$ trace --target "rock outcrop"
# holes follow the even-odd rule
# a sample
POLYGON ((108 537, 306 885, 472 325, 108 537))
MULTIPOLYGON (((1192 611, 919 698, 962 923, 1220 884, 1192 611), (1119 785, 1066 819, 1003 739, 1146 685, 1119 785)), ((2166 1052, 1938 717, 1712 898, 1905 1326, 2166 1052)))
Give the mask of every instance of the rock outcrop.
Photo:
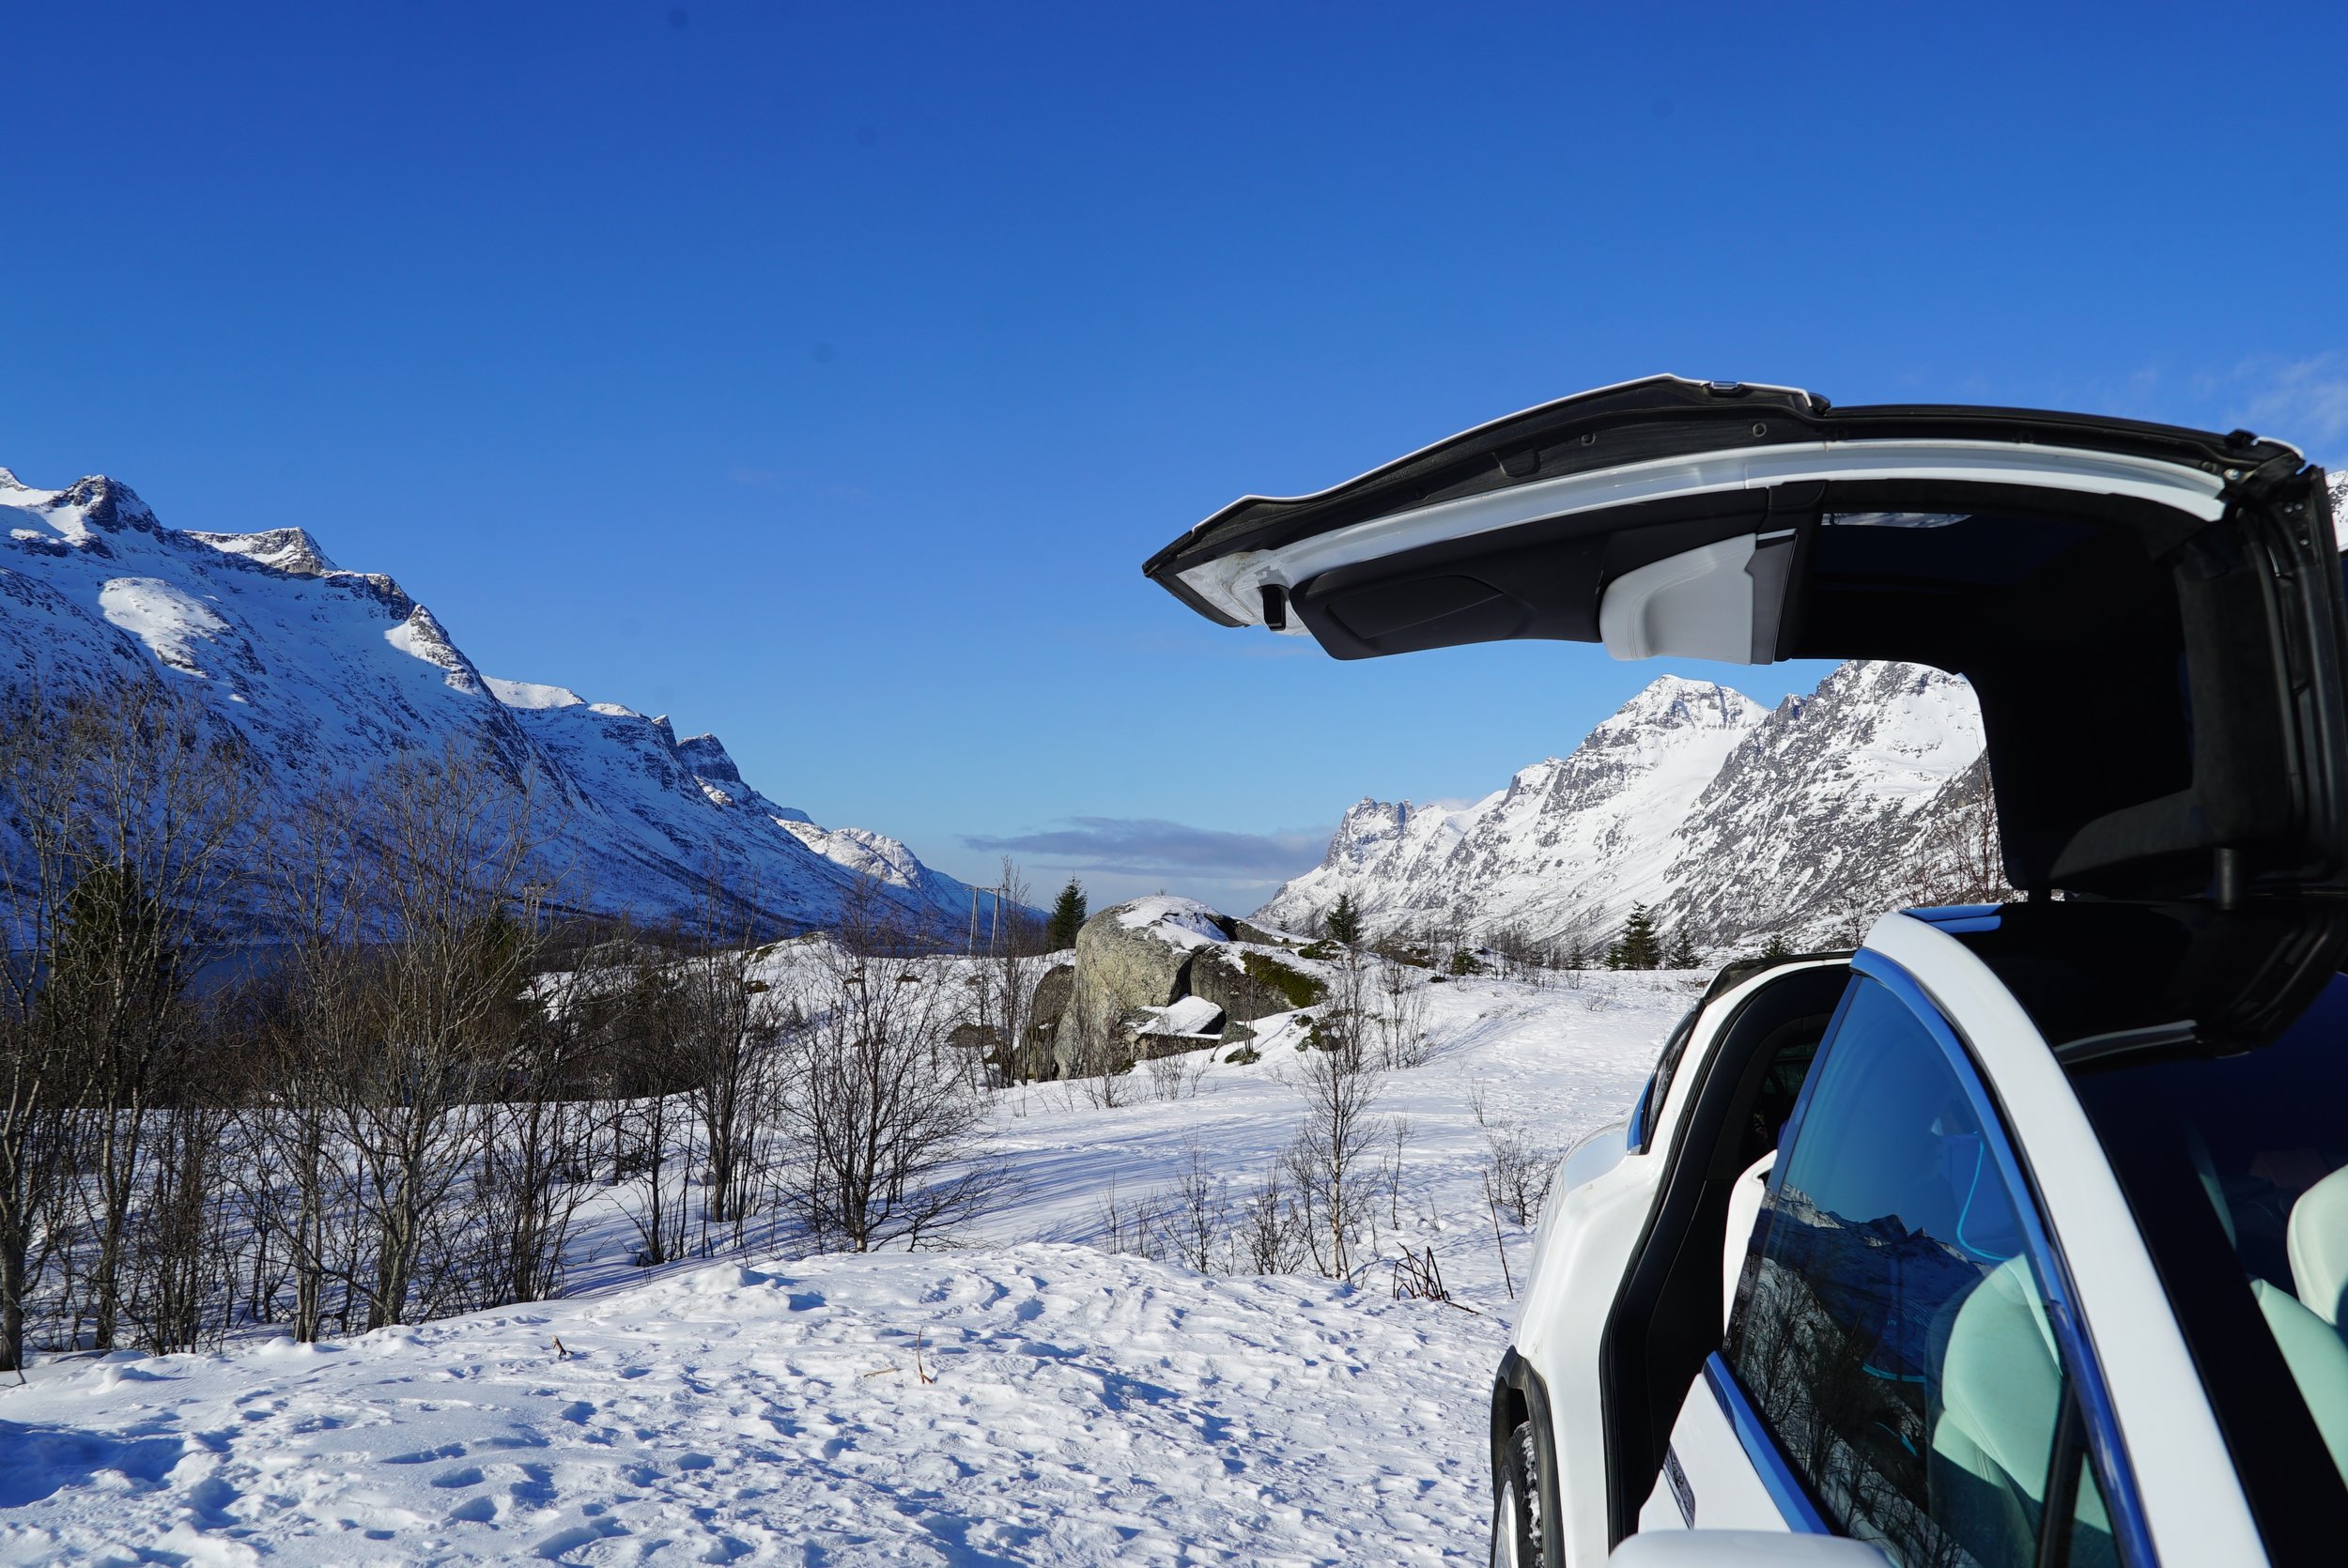
POLYGON ((1241 1050, 1255 1038, 1254 1022, 1321 1002, 1327 988, 1297 948, 1306 945, 1290 932, 1234 919, 1193 899, 1158 894, 1117 905, 1090 916, 1076 935, 1073 964, 1055 964, 1039 983, 1031 1012, 1035 1020, 1013 1068, 1020 1078, 1066 1078, 1121 1071, 1148 1057, 1226 1045, 1241 1050))
POLYGON ((1161 894, 1119 904, 1091 916, 1078 931, 1070 994, 1055 1034, 1053 1051, 1061 1076, 1080 1071, 1089 1053, 1125 1049, 1127 1031, 1139 1008, 1166 1007, 1188 994, 1191 964, 1198 950, 1230 940, 1233 928, 1228 918, 1196 900, 1161 894))

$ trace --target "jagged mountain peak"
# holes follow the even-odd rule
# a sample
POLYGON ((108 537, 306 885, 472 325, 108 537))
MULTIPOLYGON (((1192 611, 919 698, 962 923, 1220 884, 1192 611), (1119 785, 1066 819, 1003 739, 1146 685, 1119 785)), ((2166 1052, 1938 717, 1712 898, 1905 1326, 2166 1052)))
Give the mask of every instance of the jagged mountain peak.
POLYGON ((1506 788, 1460 811, 1438 813, 1367 800, 1349 809, 1325 862, 1282 887, 1256 918, 1305 929, 1345 893, 1377 932, 1413 927, 1491 931, 1506 927, 1537 940, 1603 942, 1633 903, 1645 903, 1706 946, 1743 941, 1750 932, 1823 936, 1854 900, 1877 894, 1911 864, 1930 817, 1977 767, 1982 748, 1977 705, 1962 679, 1919 666, 1856 662, 1840 666, 1810 695, 1789 695, 1770 709, 1720 684, 1665 676, 1637 693, 1568 755, 1520 769, 1506 788))
POLYGON ((1715 729, 1739 728, 1755 720, 1763 710, 1749 698, 1732 688, 1666 673, 1653 680, 1599 726, 1600 730, 1641 726, 1673 728, 1687 727, 1715 729))
POLYGON ((705 732, 677 742, 680 755, 701 778, 718 782, 740 785, 743 779, 738 767, 715 733, 705 732))
POLYGON ((339 570, 318 546, 305 528, 285 527, 246 533, 228 533, 188 530, 184 536, 228 555, 250 561, 255 564, 297 576, 320 576, 339 570))

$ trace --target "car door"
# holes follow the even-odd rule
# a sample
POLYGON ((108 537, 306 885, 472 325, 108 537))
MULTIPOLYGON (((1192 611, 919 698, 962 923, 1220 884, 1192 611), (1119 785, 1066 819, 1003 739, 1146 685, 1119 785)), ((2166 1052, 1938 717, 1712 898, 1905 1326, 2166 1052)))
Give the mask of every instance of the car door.
POLYGON ((1877 1544, 1895 1564, 2114 1564, 2130 1517, 2108 1499, 2129 1497, 2124 1456, 2093 1417, 2100 1376, 2069 1314, 2049 1307, 2062 1289, 2044 1227, 1988 1094, 1954 1034, 1922 997, 1863 954, 1784 1133, 1741 1265, 1723 1342, 1683 1407, 1641 1527, 1779 1528, 1848 1534, 1877 1544))
POLYGON ((2133 897, 2219 895, 2338 881, 2348 859, 2348 724, 2343 724, 2340 584, 2324 475, 2281 442, 2077 415, 1937 406, 1836 408, 1800 391, 1655 378, 1572 397, 1479 427, 1311 497, 1236 500, 1151 557, 1146 574, 1211 620, 1309 637, 1341 659, 1518 638, 1600 642, 1616 657, 1691 656, 1757 664, 1788 657, 1896 658, 1964 674, 1981 700, 2009 879, 2015 887, 2133 897))

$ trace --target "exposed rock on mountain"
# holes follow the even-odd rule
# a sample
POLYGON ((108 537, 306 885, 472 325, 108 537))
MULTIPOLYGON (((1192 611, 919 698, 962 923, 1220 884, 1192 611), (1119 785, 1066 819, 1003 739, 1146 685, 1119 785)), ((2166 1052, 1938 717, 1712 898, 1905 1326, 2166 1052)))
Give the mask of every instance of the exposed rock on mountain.
POLYGON ((1654 851, 1675 832, 1729 756, 1767 715, 1759 705, 1725 687, 1667 676, 1657 680, 1593 730, 1570 757, 1547 759, 1518 773, 1506 788, 1461 810, 1365 800, 1346 812, 1323 865, 1287 884, 1259 913, 1259 919, 1304 929, 1346 892, 1375 932, 1437 925, 1520 925, 1550 935, 1666 896, 1669 860, 1654 851))
POLYGON ((248 742, 278 820, 321 784, 363 778, 406 751, 481 747, 543 803, 562 832, 550 853, 566 902, 657 917, 689 908, 714 874, 780 926, 823 925, 864 877, 905 917, 958 930, 971 900, 968 887, 926 868, 900 842, 859 828, 827 830, 752 790, 714 735, 677 739, 667 719, 582 699, 564 687, 485 677, 433 615, 387 576, 340 570, 301 528, 233 535, 169 530, 127 486, 99 476, 53 492, 0 472, 0 682, 62 695, 139 678, 163 679, 193 692, 248 742))
POLYGON ((1731 753, 1666 845, 1668 894, 1655 901, 1667 929, 1688 930, 1699 945, 1717 945, 1776 932, 1800 945, 1856 941, 1865 922, 1885 908, 1933 897, 1949 872, 1931 839, 1936 826, 1954 821, 1974 794, 1986 806, 1982 768, 1984 743, 1977 703, 1964 680, 1922 666, 1852 662, 1836 669, 1809 698, 1787 698, 1731 753))
POLYGON ((1506 789, 1458 811, 1366 800, 1347 812, 1322 865, 1286 884, 1257 917, 1305 930, 1346 893, 1372 933, 1437 930, 1475 937, 1510 930, 1532 941, 1600 946, 1636 902, 1650 905, 1669 931, 1708 949, 1775 934, 1798 945, 1844 940, 1856 915, 1923 895, 1952 881, 1951 857, 1965 812, 1985 808, 1979 715, 1969 687, 1959 679, 1917 666, 1858 662, 1840 667, 1808 697, 1788 697, 1771 711, 1727 688, 1662 676, 1598 727, 1568 759, 1550 759, 1520 772, 1506 789))

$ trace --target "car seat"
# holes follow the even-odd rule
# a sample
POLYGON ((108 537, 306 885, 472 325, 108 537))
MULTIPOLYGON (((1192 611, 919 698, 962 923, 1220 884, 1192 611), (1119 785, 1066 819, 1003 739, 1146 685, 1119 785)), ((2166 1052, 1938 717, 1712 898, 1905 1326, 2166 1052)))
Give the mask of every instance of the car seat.
POLYGON ((2286 1235, 2288 1254, 2297 1299, 2317 1316, 2339 1328, 2343 1292, 2348 1290, 2348 1167, 2343 1167, 2313 1184, 2295 1201, 2289 1214, 2286 1235))

